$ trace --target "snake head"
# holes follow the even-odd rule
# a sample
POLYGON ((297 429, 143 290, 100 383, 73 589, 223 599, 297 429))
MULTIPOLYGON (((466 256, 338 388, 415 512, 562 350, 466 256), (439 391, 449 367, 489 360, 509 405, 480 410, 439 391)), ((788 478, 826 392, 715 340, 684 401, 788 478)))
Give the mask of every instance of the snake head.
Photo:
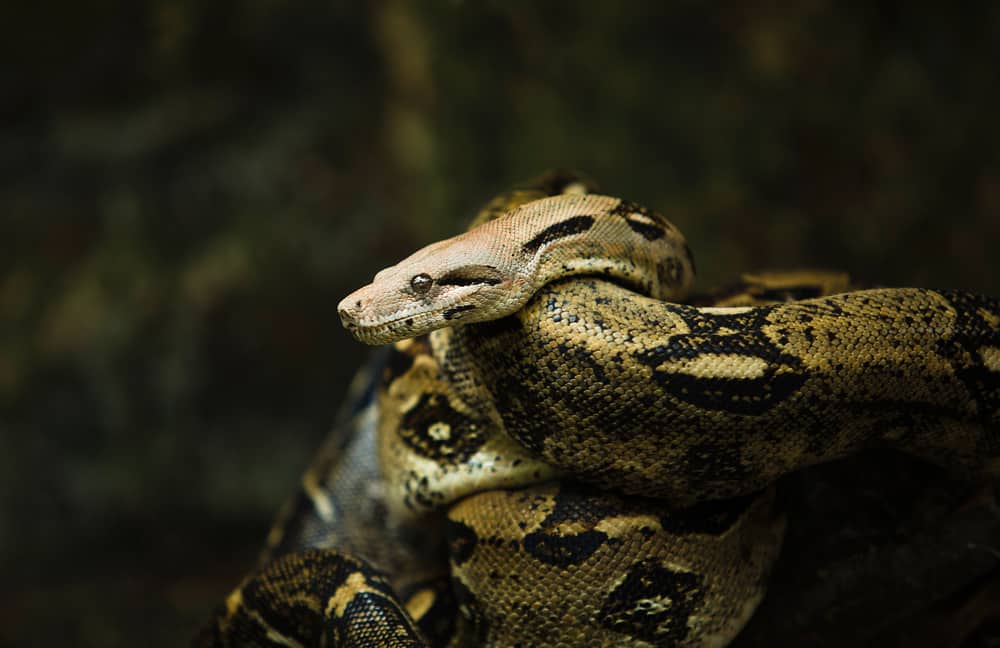
POLYGON ((372 282, 349 295, 338 304, 338 311, 343 325, 357 340, 369 344, 386 344, 457 324, 490 320, 514 312, 521 304, 512 301, 527 281, 521 274, 513 270, 514 263, 497 263, 510 257, 498 254, 488 240, 461 235, 426 247, 397 264, 377 273, 372 282))

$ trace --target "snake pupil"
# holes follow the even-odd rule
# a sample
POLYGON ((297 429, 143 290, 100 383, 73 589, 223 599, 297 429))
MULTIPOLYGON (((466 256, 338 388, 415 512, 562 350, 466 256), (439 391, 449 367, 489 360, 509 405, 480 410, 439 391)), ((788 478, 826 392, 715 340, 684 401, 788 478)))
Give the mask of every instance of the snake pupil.
POLYGON ((434 280, 426 273, 422 273, 413 277, 410 282, 411 289, 418 294, 424 294, 429 290, 434 280))

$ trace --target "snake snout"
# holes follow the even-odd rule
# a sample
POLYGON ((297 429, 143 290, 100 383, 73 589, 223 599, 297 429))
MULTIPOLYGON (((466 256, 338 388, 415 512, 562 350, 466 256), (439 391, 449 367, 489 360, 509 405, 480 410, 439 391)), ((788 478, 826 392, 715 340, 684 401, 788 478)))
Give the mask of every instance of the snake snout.
POLYGON ((338 305, 337 310, 343 326, 349 330, 355 328, 363 313, 367 304, 365 300, 353 294, 341 300, 338 305))

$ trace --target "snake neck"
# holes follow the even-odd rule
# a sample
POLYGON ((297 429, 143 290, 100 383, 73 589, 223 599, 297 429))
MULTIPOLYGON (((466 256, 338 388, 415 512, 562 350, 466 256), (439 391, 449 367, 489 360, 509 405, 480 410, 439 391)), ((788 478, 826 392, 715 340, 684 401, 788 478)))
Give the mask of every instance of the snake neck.
POLYGON ((377 274, 373 282, 344 299, 338 307, 344 325, 358 340, 371 344, 383 344, 421 335, 443 327, 498 319, 518 311, 543 285, 570 275, 595 275, 613 279, 654 298, 679 300, 686 294, 694 277, 694 265, 688 246, 679 231, 662 216, 636 204, 612 197, 587 194, 559 196, 533 201, 454 238, 431 245, 377 274))
POLYGON ((635 203, 605 196, 589 194, 559 196, 530 203, 495 222, 495 227, 507 229, 513 226, 510 239, 517 244, 517 250, 508 255, 521 258, 512 269, 526 278, 516 297, 512 295, 503 310, 475 321, 484 321, 512 314, 525 305, 535 293, 545 285, 571 276, 595 276, 611 279, 650 297, 667 300, 681 300, 688 294, 695 275, 694 262, 685 238, 664 216, 635 203), (527 227, 521 227, 518 218, 520 210, 546 215, 527 227))

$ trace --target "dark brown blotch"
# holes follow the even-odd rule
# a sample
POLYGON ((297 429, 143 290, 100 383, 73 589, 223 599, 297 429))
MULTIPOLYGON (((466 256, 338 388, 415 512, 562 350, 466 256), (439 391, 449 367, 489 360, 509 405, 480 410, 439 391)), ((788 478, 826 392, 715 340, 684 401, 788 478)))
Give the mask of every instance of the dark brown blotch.
POLYGON ((445 310, 442 317, 446 320, 451 320, 461 315, 461 314, 475 309, 476 307, 472 305, 461 305, 445 310))
POLYGON ((628 217, 626 216, 625 220, 628 225, 633 231, 642 236, 645 240, 652 241, 665 237, 665 230, 659 226, 628 217))
POLYGON ((569 218, 546 228, 522 246, 524 252, 533 253, 546 244, 559 239, 588 231, 594 224, 595 217, 584 215, 569 218))

